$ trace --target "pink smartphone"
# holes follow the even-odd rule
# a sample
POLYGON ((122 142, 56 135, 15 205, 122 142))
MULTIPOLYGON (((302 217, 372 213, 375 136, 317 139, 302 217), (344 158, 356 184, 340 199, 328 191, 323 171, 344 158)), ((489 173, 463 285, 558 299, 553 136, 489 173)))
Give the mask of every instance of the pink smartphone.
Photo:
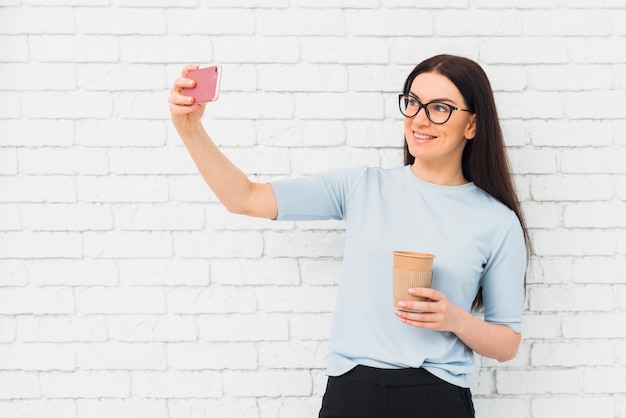
POLYGON ((214 101, 218 99, 220 81, 221 77, 221 66, 217 65, 206 68, 189 71, 185 74, 185 78, 196 80, 196 85, 192 88, 185 88, 181 91, 183 95, 194 97, 196 103, 205 103, 214 101))

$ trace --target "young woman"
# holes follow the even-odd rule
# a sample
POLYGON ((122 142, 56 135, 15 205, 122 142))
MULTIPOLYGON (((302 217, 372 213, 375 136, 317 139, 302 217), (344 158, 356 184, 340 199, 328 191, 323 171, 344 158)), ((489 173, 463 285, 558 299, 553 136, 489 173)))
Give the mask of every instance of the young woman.
POLYGON ((217 149, 200 123, 204 108, 181 94, 181 90, 194 84, 183 75, 196 66, 187 66, 171 90, 170 107, 173 122, 205 181, 230 212, 282 220, 344 219, 347 229, 342 272, 329 347, 328 382, 319 417, 350 417, 474 417, 468 377, 474 370, 474 353, 504 362, 515 357, 520 343, 527 236, 507 164, 501 130, 489 81, 478 63, 458 56, 440 55, 423 61, 409 74, 398 102, 404 118, 405 165, 392 169, 360 167, 342 168, 308 177, 262 184, 252 182, 217 149), (410 293, 427 298, 424 302, 405 301, 403 310, 393 309, 391 283, 392 253, 395 249, 436 253, 432 288, 411 288, 410 293), (472 309, 484 308, 484 320, 471 314, 472 309))

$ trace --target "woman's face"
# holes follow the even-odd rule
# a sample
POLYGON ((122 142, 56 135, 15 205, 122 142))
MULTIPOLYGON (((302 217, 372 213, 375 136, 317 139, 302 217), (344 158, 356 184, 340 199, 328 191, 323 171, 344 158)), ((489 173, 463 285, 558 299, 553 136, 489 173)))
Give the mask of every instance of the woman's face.
MULTIPOLYGON (((476 115, 468 112, 457 110, 452 111, 449 120, 443 124, 432 123, 427 117, 423 108, 412 118, 404 117, 405 136, 410 154, 415 157, 416 161, 432 164, 445 165, 448 169, 452 166, 460 168, 462 153, 467 141, 474 138, 476 125, 476 115)), ((446 77, 437 73, 421 73, 412 82, 409 93, 416 98, 423 104, 435 101, 451 105, 460 109, 467 109, 467 105, 457 87, 446 77)))

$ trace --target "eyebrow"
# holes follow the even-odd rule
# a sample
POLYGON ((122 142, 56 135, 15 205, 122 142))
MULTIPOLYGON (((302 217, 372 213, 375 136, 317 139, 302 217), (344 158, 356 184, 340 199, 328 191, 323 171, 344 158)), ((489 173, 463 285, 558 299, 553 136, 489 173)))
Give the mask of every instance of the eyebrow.
MULTIPOLYGON (((439 99, 434 99, 429 101, 429 103, 434 102, 449 102, 455 105, 457 105, 457 104, 454 100, 447 98, 437 98, 439 99)), ((409 91, 409 95, 413 96, 419 100, 420 100, 419 96, 416 93, 409 91)))

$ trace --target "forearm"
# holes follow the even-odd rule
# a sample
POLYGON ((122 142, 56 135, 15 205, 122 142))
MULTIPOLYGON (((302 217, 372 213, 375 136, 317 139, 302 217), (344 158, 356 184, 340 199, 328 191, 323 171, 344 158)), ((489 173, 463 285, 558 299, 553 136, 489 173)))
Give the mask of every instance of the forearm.
POLYGON ((521 339, 521 334, 517 333, 506 325, 492 324, 486 322, 458 308, 461 313, 458 327, 453 331, 457 337, 476 353, 482 356, 495 359, 502 362, 513 359, 517 353, 521 339))
POLYGON ((201 175, 207 184, 220 201, 230 212, 242 214, 249 212, 249 203, 254 185, 243 172, 230 161, 213 142, 201 124, 195 124, 193 128, 179 129, 179 134, 201 175))

